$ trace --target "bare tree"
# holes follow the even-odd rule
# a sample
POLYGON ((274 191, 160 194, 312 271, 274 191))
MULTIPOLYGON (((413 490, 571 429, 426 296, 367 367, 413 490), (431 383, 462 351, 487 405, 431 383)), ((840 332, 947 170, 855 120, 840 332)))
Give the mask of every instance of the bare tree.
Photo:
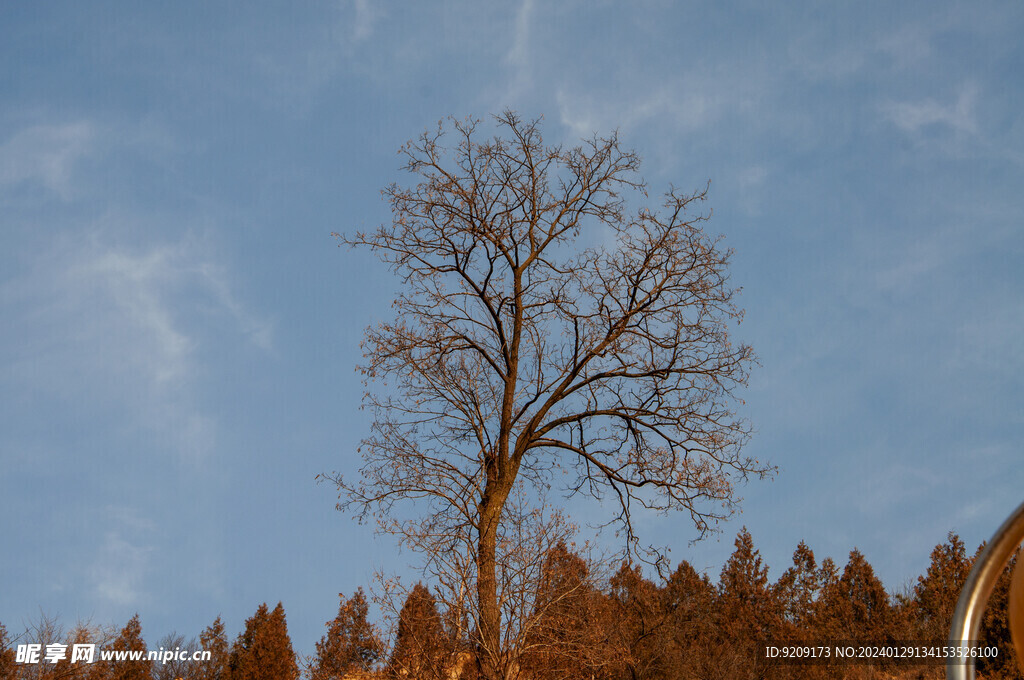
POLYGON ((200 649, 195 638, 186 640, 184 635, 173 632, 168 634, 159 640, 154 650, 161 654, 161 658, 152 662, 152 680, 191 680, 197 677, 197 663, 189 659, 172 658, 165 661, 162 656, 165 651, 171 651, 188 650, 189 655, 200 649))
MULTIPOLYGON (((9 677, 21 680, 72 680, 83 678, 91 679, 105 677, 98 663, 89 664, 81 661, 72 661, 74 646, 92 644, 99 648, 105 647, 114 639, 115 631, 108 627, 99 627, 88 621, 79 621, 71 630, 66 630, 57 616, 53 616, 40 612, 38 618, 30 621, 25 631, 18 639, 28 644, 40 644, 40 661, 36 663, 17 664, 8 671, 9 677), (49 651, 50 645, 62 645, 58 655, 54 657, 55 663, 45 659, 44 654, 49 651)), ((8 677, 0 674, 0 678, 8 677)))
MULTIPOLYGON (((495 555, 501 633, 494 647, 481 648, 482 643, 475 634, 479 629, 481 617, 475 592, 477 579, 476 552, 473 535, 458 531, 427 533, 405 537, 407 544, 425 557, 421 570, 431 584, 431 596, 436 603, 444 630, 445 645, 431 644, 435 675, 446 678, 458 671, 465 678, 464 666, 484 654, 501 659, 507 674, 514 676, 520 667, 519 659, 527 652, 535 653, 542 648, 548 655, 578 656, 585 645, 576 640, 550 635, 553 620, 565 606, 565 600, 580 596, 595 580, 594 571, 601 573, 603 561, 594 557, 588 545, 582 546, 583 555, 572 555, 588 572, 588 580, 575 583, 557 583, 552 580, 552 554, 566 551, 578 529, 561 511, 550 506, 543 497, 530 497, 519 482, 506 502, 499 528, 495 555)), ((421 584, 410 587, 397 578, 377 572, 376 600, 385 613, 400 629, 406 604, 421 584)), ((428 678, 421 667, 419 675, 428 678)), ((391 634, 397 639, 397 627, 391 634)))
POLYGON ((626 196, 646 196, 636 153, 621 148, 616 136, 596 137, 574 148, 544 146, 538 123, 507 112, 495 120, 507 136, 478 140, 479 120, 451 121, 403 146, 405 169, 419 177, 414 187, 392 185, 384 191, 394 219, 373 232, 340 237, 347 244, 367 247, 395 270, 404 284, 394 303, 397 318, 366 331, 364 374, 378 386, 363 399, 376 418, 363 446, 362 479, 354 484, 330 474, 342 493, 339 507, 366 517, 385 517, 382 527, 410 545, 439 547, 455 536, 472 543, 478 663, 484 678, 509 677, 516 661, 503 653, 498 548, 508 500, 518 481, 538 489, 557 481, 569 492, 612 500, 616 509, 608 519, 623 529, 628 549, 642 553, 631 518, 635 508, 687 511, 700 536, 735 509, 735 483, 751 474, 764 476, 771 468, 740 453, 749 428, 734 412, 734 388, 744 384, 754 357, 749 346, 731 343, 727 326, 741 317, 726 273, 730 253, 701 230, 705 215, 690 215, 690 208, 706 196, 669 191, 660 211, 644 208, 627 215, 626 196), (414 502, 416 517, 407 518, 397 504, 414 502), (447 131, 456 137, 454 147, 443 144, 447 131))

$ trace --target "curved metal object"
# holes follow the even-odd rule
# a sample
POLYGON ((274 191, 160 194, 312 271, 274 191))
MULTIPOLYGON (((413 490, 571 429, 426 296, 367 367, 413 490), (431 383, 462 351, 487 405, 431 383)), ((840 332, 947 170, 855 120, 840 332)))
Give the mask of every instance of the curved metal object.
POLYGON ((1008 597, 1009 625, 1012 643, 1016 652, 1016 661, 1022 675, 1024 675, 1024 559, 1018 558, 1012 579, 1008 597))
MULTIPOLYGON (((1021 504, 999 528, 977 559, 966 580, 954 613, 948 643, 954 647, 977 641, 986 604, 1000 576, 1011 557, 1024 538, 1024 504, 1021 504)), ((1021 607, 1024 596, 1024 570, 1019 563, 1014 573, 1009 605, 1011 636, 1018 651, 1016 660, 1024 672, 1024 660, 1020 657, 1024 650, 1018 643, 1024 636, 1021 607)), ((948 680, 975 680, 974 659, 968 659, 965 663, 951 659, 947 664, 946 676, 948 680)))

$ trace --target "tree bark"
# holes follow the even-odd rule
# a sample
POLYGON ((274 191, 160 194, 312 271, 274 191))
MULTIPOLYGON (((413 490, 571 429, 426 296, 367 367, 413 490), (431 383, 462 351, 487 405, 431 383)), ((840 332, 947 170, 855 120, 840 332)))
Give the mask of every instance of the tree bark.
POLYGON ((507 673, 507 660, 504 656, 501 635, 501 610, 499 602, 497 571, 497 540, 501 517, 512 486, 500 479, 496 481, 489 481, 485 489, 480 507, 480 531, 478 544, 477 593, 479 613, 478 665, 481 676, 487 680, 505 680, 507 673))

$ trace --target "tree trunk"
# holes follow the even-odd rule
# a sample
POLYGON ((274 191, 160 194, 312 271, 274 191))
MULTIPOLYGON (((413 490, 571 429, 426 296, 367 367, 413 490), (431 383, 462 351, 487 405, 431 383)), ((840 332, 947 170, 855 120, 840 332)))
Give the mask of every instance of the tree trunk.
POLYGON ((479 633, 477 660, 480 673, 485 680, 504 680, 506 666, 501 643, 501 614, 498 598, 496 568, 496 541, 501 514, 509 491, 499 484, 488 484, 480 507, 481 511, 480 533, 478 547, 478 559, 477 592, 479 615, 479 633))

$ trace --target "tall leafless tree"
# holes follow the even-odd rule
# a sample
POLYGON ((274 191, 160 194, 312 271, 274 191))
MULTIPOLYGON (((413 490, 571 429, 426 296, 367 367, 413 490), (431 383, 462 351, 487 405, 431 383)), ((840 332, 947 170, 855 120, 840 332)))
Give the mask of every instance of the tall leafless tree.
POLYGON ((631 522, 635 508, 686 511, 701 536, 735 509, 737 480, 771 473, 768 465, 740 454, 749 428, 735 413, 734 389, 744 384, 754 357, 748 346, 731 342, 727 326, 741 318, 726 272, 730 253, 701 229, 705 216, 690 212, 706 195, 669 191, 660 211, 643 207, 627 213, 627 198, 646 196, 636 153, 622 149, 616 136, 595 137, 574 148, 544 146, 538 123, 506 112, 495 120, 504 135, 482 140, 477 119, 442 124, 402 147, 407 170, 419 179, 413 186, 392 185, 384 191, 394 219, 373 232, 341 236, 344 243, 369 248, 402 278, 393 319, 366 331, 364 372, 372 387, 363 402, 375 415, 371 434, 362 442, 362 478, 355 483, 328 474, 341 490, 340 508, 384 519, 383 529, 422 549, 441 551, 468 540, 473 544, 475 634, 481 674, 488 678, 509 677, 517 664, 503 651, 499 553, 506 503, 518 482, 542 488, 553 482, 613 504, 610 520, 623 530, 629 550, 643 552, 631 522), (397 506, 412 502, 413 514, 397 506))

